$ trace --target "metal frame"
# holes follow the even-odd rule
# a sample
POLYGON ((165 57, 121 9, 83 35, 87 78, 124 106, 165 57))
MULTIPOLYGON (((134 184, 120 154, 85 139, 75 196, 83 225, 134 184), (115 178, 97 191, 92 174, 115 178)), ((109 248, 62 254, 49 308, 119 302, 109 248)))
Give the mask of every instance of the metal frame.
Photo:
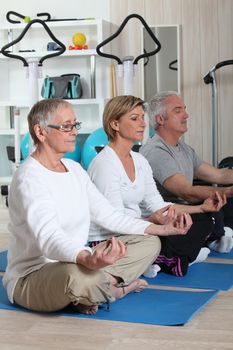
POLYGON ((233 60, 227 60, 220 62, 213 67, 211 69, 204 77, 203 79, 206 85, 207 84, 211 84, 212 92, 212 165, 216 167, 217 167, 219 162, 218 159, 218 143, 219 145, 218 139, 219 135, 218 134, 218 90, 216 76, 216 70, 228 65, 233 65, 233 60))

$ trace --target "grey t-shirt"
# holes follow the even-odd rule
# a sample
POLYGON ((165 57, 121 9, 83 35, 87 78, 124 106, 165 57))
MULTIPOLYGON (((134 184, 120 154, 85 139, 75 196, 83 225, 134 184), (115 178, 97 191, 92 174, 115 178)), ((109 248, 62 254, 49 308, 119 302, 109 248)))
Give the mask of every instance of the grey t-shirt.
POLYGON ((140 153, 145 156, 152 168, 154 180, 155 180, 159 191, 162 195, 165 200, 167 201, 184 203, 184 200, 183 200, 172 193, 168 191, 162 186, 165 180, 171 176, 178 174, 184 174, 188 180, 192 183, 195 171, 197 170, 202 163, 202 161, 198 156, 194 150, 194 149, 187 145, 184 141, 180 140, 176 146, 172 146, 166 143, 159 135, 155 134, 154 136, 147 141, 147 143, 140 148, 140 153))

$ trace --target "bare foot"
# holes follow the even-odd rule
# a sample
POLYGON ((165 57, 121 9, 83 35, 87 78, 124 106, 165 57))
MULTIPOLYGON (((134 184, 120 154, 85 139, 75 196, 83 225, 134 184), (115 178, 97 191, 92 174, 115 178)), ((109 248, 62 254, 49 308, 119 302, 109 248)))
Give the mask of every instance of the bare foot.
POLYGON ((83 304, 79 304, 74 306, 76 310, 80 313, 90 315, 95 315, 98 310, 98 305, 94 305, 88 306, 83 304))
POLYGON ((126 286, 121 286, 119 285, 118 287, 114 286, 112 286, 112 290, 114 295, 117 299, 120 298, 124 297, 126 295, 131 292, 140 292, 145 289, 148 285, 148 284, 145 280, 141 279, 136 279, 130 284, 126 286))
POLYGON ((147 281, 146 281, 142 279, 138 279, 136 280, 132 283, 136 282, 136 286, 134 290, 134 292, 140 292, 145 289, 148 285, 147 281))

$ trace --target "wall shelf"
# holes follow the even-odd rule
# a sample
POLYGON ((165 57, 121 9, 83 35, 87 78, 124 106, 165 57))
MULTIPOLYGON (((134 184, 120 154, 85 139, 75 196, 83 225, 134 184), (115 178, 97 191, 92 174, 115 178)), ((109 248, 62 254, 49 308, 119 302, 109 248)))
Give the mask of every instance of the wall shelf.
MULTIPOLYGON (((99 19, 93 19, 89 20, 83 20, 46 22, 53 33, 61 42, 63 42, 67 49, 61 56, 50 58, 44 61, 42 69, 42 77, 38 79, 39 101, 41 98, 40 93, 44 78, 47 76, 58 76, 63 74, 76 73, 80 74, 83 90, 83 95, 81 99, 72 100, 68 100, 73 106, 78 118, 83 124, 79 134, 89 134, 102 125, 102 116, 104 105, 104 100, 108 98, 109 84, 108 80, 103 78, 106 76, 106 62, 101 62, 102 57, 98 57, 96 50, 96 45, 104 39, 108 35, 109 27, 109 23, 99 19), (69 45, 73 45, 72 41, 72 37, 76 32, 80 32, 84 33, 87 39, 87 44, 89 48, 85 50, 68 50, 69 45)), ((12 106, 20 109, 20 134, 23 135, 27 132, 27 123, 26 119, 29 109, 29 99, 28 80, 26 77, 26 69, 20 61, 6 57, 0 54, 0 73, 3 83, 0 90, 0 184, 12 175, 12 167, 7 157, 6 150, 6 145, 14 145, 14 130, 10 125, 10 107, 12 106)), ((21 41, 12 47, 12 53, 19 54, 27 60, 31 58, 40 58, 53 52, 47 50, 47 43, 52 40, 48 35, 43 26, 35 23, 30 28, 21 41), (37 50, 34 52, 19 52, 19 50, 28 50, 37 50)), ((0 26, 0 43, 1 47, 17 38, 25 27, 25 23, 18 24, 9 24, 0 26)))

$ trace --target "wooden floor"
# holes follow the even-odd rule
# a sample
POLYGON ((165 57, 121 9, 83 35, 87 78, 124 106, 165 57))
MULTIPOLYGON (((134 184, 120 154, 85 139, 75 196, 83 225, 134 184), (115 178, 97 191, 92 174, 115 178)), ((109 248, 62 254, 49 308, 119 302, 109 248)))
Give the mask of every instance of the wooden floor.
MULTIPOLYGON (((52 315, 40 315, 0 310, 0 350, 50 349, 63 350, 71 349, 120 350, 135 350, 139 349, 168 350, 166 349, 179 350, 233 350, 233 288, 229 291, 225 292, 221 292, 188 323, 184 326, 176 327, 153 326, 149 325, 93 320, 80 319, 71 317, 56 317, 52 315)), ((0 195, 0 250, 7 249, 7 235, 8 213, 2 197, 0 195)))

